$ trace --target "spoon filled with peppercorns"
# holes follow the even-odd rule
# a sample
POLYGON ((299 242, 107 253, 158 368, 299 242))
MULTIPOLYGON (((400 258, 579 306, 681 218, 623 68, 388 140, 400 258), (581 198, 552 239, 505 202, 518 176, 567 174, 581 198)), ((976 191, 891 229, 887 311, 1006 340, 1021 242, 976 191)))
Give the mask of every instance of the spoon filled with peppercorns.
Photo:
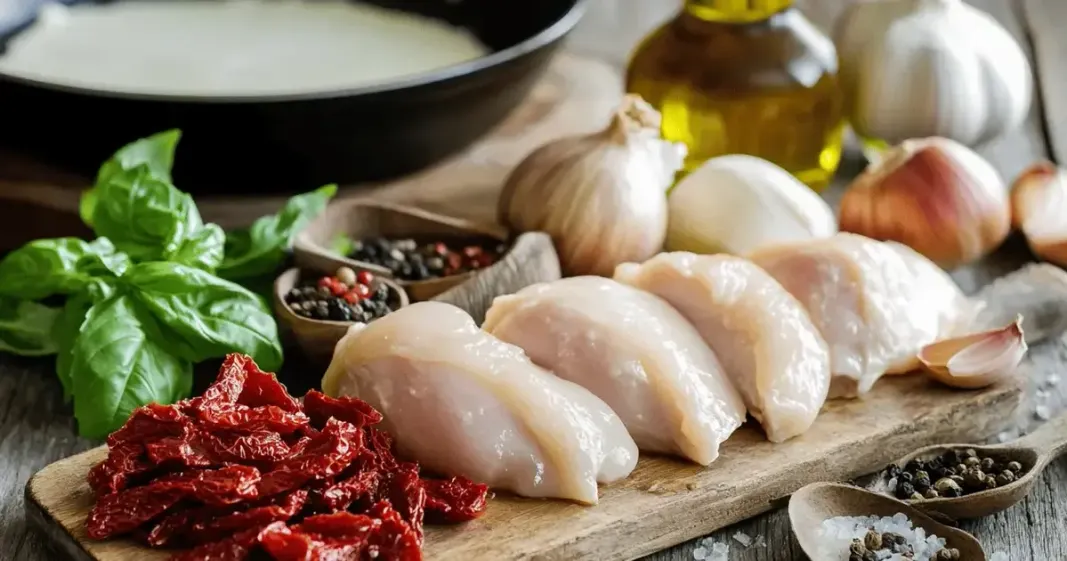
POLYGON ((977 518, 999 512, 1022 500, 1028 494, 1041 471, 1051 462, 1067 450, 1067 415, 1060 415, 1030 434, 1013 442, 989 446, 978 446, 958 444, 936 445, 920 449, 893 463, 868 485, 869 490, 892 495, 926 512, 955 520, 977 518))

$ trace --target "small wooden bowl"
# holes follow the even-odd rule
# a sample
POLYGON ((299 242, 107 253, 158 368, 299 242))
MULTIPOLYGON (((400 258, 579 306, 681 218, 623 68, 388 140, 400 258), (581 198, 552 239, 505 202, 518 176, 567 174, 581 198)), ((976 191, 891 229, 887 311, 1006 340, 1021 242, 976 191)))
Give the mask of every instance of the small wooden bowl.
MULTIPOLYGON (((332 243, 341 235, 356 240, 374 237, 394 238, 407 237, 418 238, 440 236, 446 238, 458 237, 481 238, 507 244, 509 240, 507 231, 502 228, 437 214, 416 208, 363 200, 346 200, 332 203, 326 211, 304 229, 294 241, 294 255, 299 266, 314 267, 332 266, 337 263, 368 270, 380 275, 392 276, 392 271, 378 265, 349 258, 330 249, 332 243)), ((412 301, 425 301, 469 280, 481 271, 472 271, 467 273, 420 281, 393 280, 405 289, 412 301)))
MULTIPOLYGON (((310 319, 296 314, 285 301, 286 294, 300 283, 303 272, 311 272, 319 276, 334 274, 340 265, 327 265, 322 267, 291 268, 275 279, 272 303, 275 315, 279 321, 279 329, 283 338, 293 340, 310 359, 316 362, 325 364, 331 360, 335 345, 355 322, 310 319)), ((390 279, 376 276, 372 283, 372 288, 376 289, 383 284, 389 288, 391 295, 388 304, 391 310, 396 310, 409 305, 409 299, 404 290, 390 279)), ((355 266, 355 271, 364 270, 367 268, 355 266)))

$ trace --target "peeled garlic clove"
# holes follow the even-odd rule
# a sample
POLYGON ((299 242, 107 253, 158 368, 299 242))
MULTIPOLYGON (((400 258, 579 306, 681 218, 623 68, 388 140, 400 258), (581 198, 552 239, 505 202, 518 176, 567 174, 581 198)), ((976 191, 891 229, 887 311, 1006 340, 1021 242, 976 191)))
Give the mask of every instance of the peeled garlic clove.
POLYGON ((1014 225, 1022 231, 1034 254, 1043 259, 1061 266, 1067 266, 1067 172, 1048 162, 1038 162, 1027 169, 1016 179, 1011 192, 1014 225))
POLYGON ((1014 323, 999 329, 944 340, 924 347, 919 353, 918 358, 925 372, 940 382, 953 387, 965 389, 979 389, 990 385, 1014 373, 1025 356, 1028 349, 1022 328, 1022 315, 1014 323))
POLYGON ((849 187, 840 203, 839 222, 841 230, 884 241, 895 241, 908 246, 945 268, 950 269, 979 259, 998 247, 1009 235, 1011 218, 1007 190, 1001 177, 989 162, 970 149, 952 140, 936 137, 907 141, 889 150, 880 161, 871 164, 849 187))
POLYGON ((684 145, 663 140, 660 135, 660 114, 637 95, 627 95, 606 130, 590 135, 564 138, 539 147, 516 167, 506 181, 498 204, 499 220, 515 231, 544 231, 552 237, 564 271, 568 276, 589 274, 611 276, 619 263, 643 261, 661 251, 667 228, 667 205, 666 192, 683 163, 687 151, 684 145))
POLYGON ((782 168, 761 158, 745 155, 729 155, 711 159, 679 182, 669 195, 669 224, 666 246, 667 251, 684 251, 707 254, 723 253, 743 255, 766 245, 830 237, 838 231, 832 210, 822 198, 782 168))

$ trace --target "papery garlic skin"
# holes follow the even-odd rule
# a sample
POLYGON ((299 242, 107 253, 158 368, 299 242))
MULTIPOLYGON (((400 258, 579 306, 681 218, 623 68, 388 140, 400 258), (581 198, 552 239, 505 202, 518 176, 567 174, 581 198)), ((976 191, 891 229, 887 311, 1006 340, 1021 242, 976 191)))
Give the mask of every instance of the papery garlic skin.
POLYGON ((1014 323, 999 329, 939 341, 923 348, 918 355, 922 368, 928 375, 949 386, 964 389, 979 389, 990 385, 1015 373, 1027 353, 1028 348, 1021 325, 1023 320, 1020 315, 1014 323))
POLYGON ((835 41, 841 60, 841 81, 847 102, 846 110, 854 130, 862 137, 895 144, 910 138, 939 136, 953 139, 969 146, 979 145, 1018 127, 1028 114, 1033 94, 1033 80, 1028 60, 1018 43, 992 16, 959 0, 876 0, 852 4, 836 25, 835 41))
POLYGON ((669 195, 670 218, 666 243, 666 250, 708 254, 723 253, 742 255, 765 245, 830 237, 837 232, 837 224, 831 209, 823 199, 789 173, 767 160, 747 155, 730 155, 711 159, 679 182, 669 195))
POLYGON ((1006 186, 995 168, 977 153, 954 141, 937 137, 907 141, 887 151, 883 159, 868 166, 847 189, 840 202, 839 223, 842 231, 857 233, 877 240, 898 242, 908 246, 945 268, 951 269, 983 257, 998 247, 1010 233, 1011 214, 1006 186))
POLYGON ((619 263, 645 260, 661 250, 666 234, 668 217, 666 193, 683 164, 686 153, 684 144, 665 141, 660 137, 660 114, 638 96, 628 95, 607 128, 601 132, 586 136, 564 138, 538 148, 519 164, 507 179, 498 204, 499 220, 515 231, 545 231, 552 237, 565 274, 611 276, 619 263))
POLYGON ((1043 259, 1062 267, 1067 266, 1067 170, 1063 170, 1048 162, 1038 162, 1027 169, 1019 176, 1012 187, 1011 198, 1014 226, 1023 232, 1033 253, 1043 259))

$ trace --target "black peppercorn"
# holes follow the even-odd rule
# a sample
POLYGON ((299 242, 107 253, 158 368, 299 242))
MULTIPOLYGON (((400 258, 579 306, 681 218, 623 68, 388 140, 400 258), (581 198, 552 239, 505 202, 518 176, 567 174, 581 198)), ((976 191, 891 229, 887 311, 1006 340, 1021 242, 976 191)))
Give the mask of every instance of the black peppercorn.
POLYGON ((895 464, 891 464, 887 469, 887 474, 889 478, 898 477, 902 472, 901 468, 895 464))
POLYGON ((904 469, 906 471, 914 473, 915 471, 922 470, 924 466, 923 462, 919 460, 912 460, 907 462, 904 469))
POLYGON ((985 474, 978 468, 974 468, 967 471, 964 476, 964 487, 969 490, 980 490, 985 488, 985 474))
POLYGON ((965 459, 963 463, 969 468, 974 467, 980 467, 981 461, 979 458, 972 456, 965 459))
POLYGON ((993 489, 997 487, 996 477, 990 475, 986 475, 984 479, 984 489, 993 489))
POLYGON ((867 550, 862 540, 857 539, 853 539, 851 543, 849 548, 850 554, 856 555, 860 555, 865 554, 867 550))
POLYGON ((935 489, 931 487, 927 489, 923 492, 923 497, 926 499, 935 499, 940 497, 939 492, 935 489))
POLYGON ((1015 481, 1015 477, 1014 473, 1006 469, 996 476, 996 482, 997 486, 1004 486, 1009 484, 1015 481))
POLYGON ((965 457, 977 457, 977 454, 975 450, 971 448, 967 448, 969 449, 965 449, 963 453, 965 457))
POLYGON ((899 476, 899 480, 903 482, 911 483, 913 480, 913 474, 906 471, 899 476))
POLYGON ((1007 469, 1013 472, 1017 475, 1018 473, 1022 471, 1022 466, 1019 462, 1015 461, 1011 461, 1006 465, 1007 469))
POLYGON ((988 472, 993 472, 996 464, 993 458, 986 457, 981 459, 980 464, 979 464, 983 471, 988 472))
POLYGON ((899 498, 905 499, 909 497, 915 493, 914 487, 909 483, 906 482, 898 484, 897 494, 899 498))

